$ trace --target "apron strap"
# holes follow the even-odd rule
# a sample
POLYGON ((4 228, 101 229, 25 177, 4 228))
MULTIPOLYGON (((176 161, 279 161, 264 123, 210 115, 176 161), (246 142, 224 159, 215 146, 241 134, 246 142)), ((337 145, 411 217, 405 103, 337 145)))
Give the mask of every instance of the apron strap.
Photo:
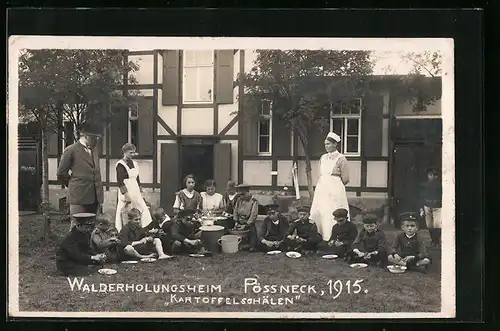
MULTIPOLYGON (((120 159, 121 160, 117 161, 117 165, 120 164, 125 167, 125 169, 127 170, 127 174, 130 170, 130 169, 126 163, 125 161, 124 163, 124 161, 120 159)), ((135 164, 134 165, 135 167, 135 164)))

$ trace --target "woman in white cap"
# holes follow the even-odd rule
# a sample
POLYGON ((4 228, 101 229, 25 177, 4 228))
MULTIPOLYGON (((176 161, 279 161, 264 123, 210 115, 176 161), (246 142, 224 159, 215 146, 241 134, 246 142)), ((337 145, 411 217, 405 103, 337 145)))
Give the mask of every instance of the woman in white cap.
POLYGON ((141 226, 144 227, 148 225, 152 222, 151 214, 147 205, 142 196, 139 177, 139 168, 137 162, 132 159, 136 154, 136 147, 130 143, 126 143, 122 148, 123 158, 118 161, 116 165, 117 182, 119 186, 117 207, 115 223, 116 228, 119 232, 128 221, 127 217, 123 217, 124 213, 132 208, 136 208, 141 211, 141 226))
POLYGON ((331 236, 332 227, 336 223, 333 216, 333 212, 340 208, 349 209, 345 186, 349 181, 348 165, 345 156, 337 151, 337 145, 340 141, 340 137, 336 134, 330 131, 324 141, 326 152, 320 159, 320 175, 317 183, 311 208, 310 218, 317 224, 318 231, 321 235, 324 241, 329 241, 331 236))

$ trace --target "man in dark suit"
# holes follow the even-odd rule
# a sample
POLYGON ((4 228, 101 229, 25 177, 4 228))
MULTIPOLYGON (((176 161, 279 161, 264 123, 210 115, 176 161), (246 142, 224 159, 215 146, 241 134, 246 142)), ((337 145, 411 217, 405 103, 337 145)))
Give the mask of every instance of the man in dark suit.
MULTIPOLYGON (((80 133, 80 137, 79 141, 67 147, 64 151, 61 158, 57 172, 57 177, 60 182, 67 187, 67 202, 70 208, 70 216, 79 213, 92 213, 97 214, 101 209, 103 201, 103 188, 100 170, 98 151, 96 149, 97 144, 102 134, 102 128, 95 124, 86 123, 81 126, 80 133)), ((75 224, 72 216, 71 229, 75 224)))

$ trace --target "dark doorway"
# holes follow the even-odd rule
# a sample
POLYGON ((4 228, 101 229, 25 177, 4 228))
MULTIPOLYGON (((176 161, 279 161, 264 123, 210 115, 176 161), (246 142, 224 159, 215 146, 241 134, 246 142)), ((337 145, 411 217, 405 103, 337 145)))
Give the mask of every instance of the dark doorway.
POLYGON ((209 179, 213 179, 214 175, 214 148, 212 144, 187 144, 181 146, 181 171, 180 186, 181 188, 185 187, 183 180, 186 175, 191 174, 195 176, 196 180, 196 185, 195 189, 199 192, 204 191, 204 182, 209 179))
POLYGON ((394 204, 393 213, 396 227, 400 227, 398 215, 403 212, 419 212, 420 208, 420 184, 427 179, 426 168, 430 166, 441 166, 442 152, 442 145, 430 145, 410 143, 405 144, 400 143, 395 145, 394 152, 393 179, 393 190, 394 204))

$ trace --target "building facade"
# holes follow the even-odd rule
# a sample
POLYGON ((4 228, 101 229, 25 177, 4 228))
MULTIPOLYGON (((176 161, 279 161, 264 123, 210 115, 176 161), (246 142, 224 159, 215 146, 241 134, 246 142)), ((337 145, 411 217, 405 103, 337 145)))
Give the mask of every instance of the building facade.
MULTIPOLYGON (((169 211, 174 200, 174 193, 182 187, 183 176, 192 173, 197 177, 199 185, 209 178, 215 179, 221 192, 229 179, 249 184, 263 205, 268 203, 274 193, 288 188, 293 191, 292 169, 295 154, 298 160, 299 186, 302 195, 307 195, 307 184, 305 172, 305 154, 297 139, 284 124, 272 115, 271 105, 265 99, 256 111, 258 116, 250 120, 243 118, 244 86, 236 82, 238 74, 251 71, 256 54, 253 50, 152 50, 127 52, 126 58, 139 64, 140 71, 133 73, 139 84, 131 85, 126 78, 122 87, 125 95, 134 90, 142 95, 134 107, 113 112, 112 122, 107 126, 100 153, 100 165, 105 188, 105 211, 114 212, 117 196, 115 164, 121 156, 121 146, 128 141, 137 146, 140 175, 147 199, 154 204, 161 204, 169 211)), ((331 113, 330 128, 342 137, 341 151, 348 157, 351 181, 347 186, 350 203, 364 210, 370 210, 395 206, 395 169, 396 147, 407 146, 410 154, 419 146, 428 146, 428 138, 408 139, 397 133, 420 127, 424 132, 430 128, 440 128, 440 99, 422 114, 414 114, 412 105, 394 98, 390 89, 399 80, 393 76, 374 78, 372 89, 377 93, 366 98, 350 100, 350 106, 331 113)), ((52 203, 57 206, 57 199, 66 193, 56 181, 56 172, 61 153, 71 141, 72 124, 66 122, 59 133, 49 137, 49 175, 52 203)), ((323 142, 328 130, 318 130, 311 137, 312 177, 314 183, 318 180, 319 158, 323 152, 323 142)), ((432 157, 437 161, 425 161, 433 163, 440 161, 440 152, 432 157)), ((398 176, 408 176, 399 169, 398 176)), ((420 173, 423 165, 416 170, 420 173)), ((436 141, 432 146, 440 146, 436 141)))

